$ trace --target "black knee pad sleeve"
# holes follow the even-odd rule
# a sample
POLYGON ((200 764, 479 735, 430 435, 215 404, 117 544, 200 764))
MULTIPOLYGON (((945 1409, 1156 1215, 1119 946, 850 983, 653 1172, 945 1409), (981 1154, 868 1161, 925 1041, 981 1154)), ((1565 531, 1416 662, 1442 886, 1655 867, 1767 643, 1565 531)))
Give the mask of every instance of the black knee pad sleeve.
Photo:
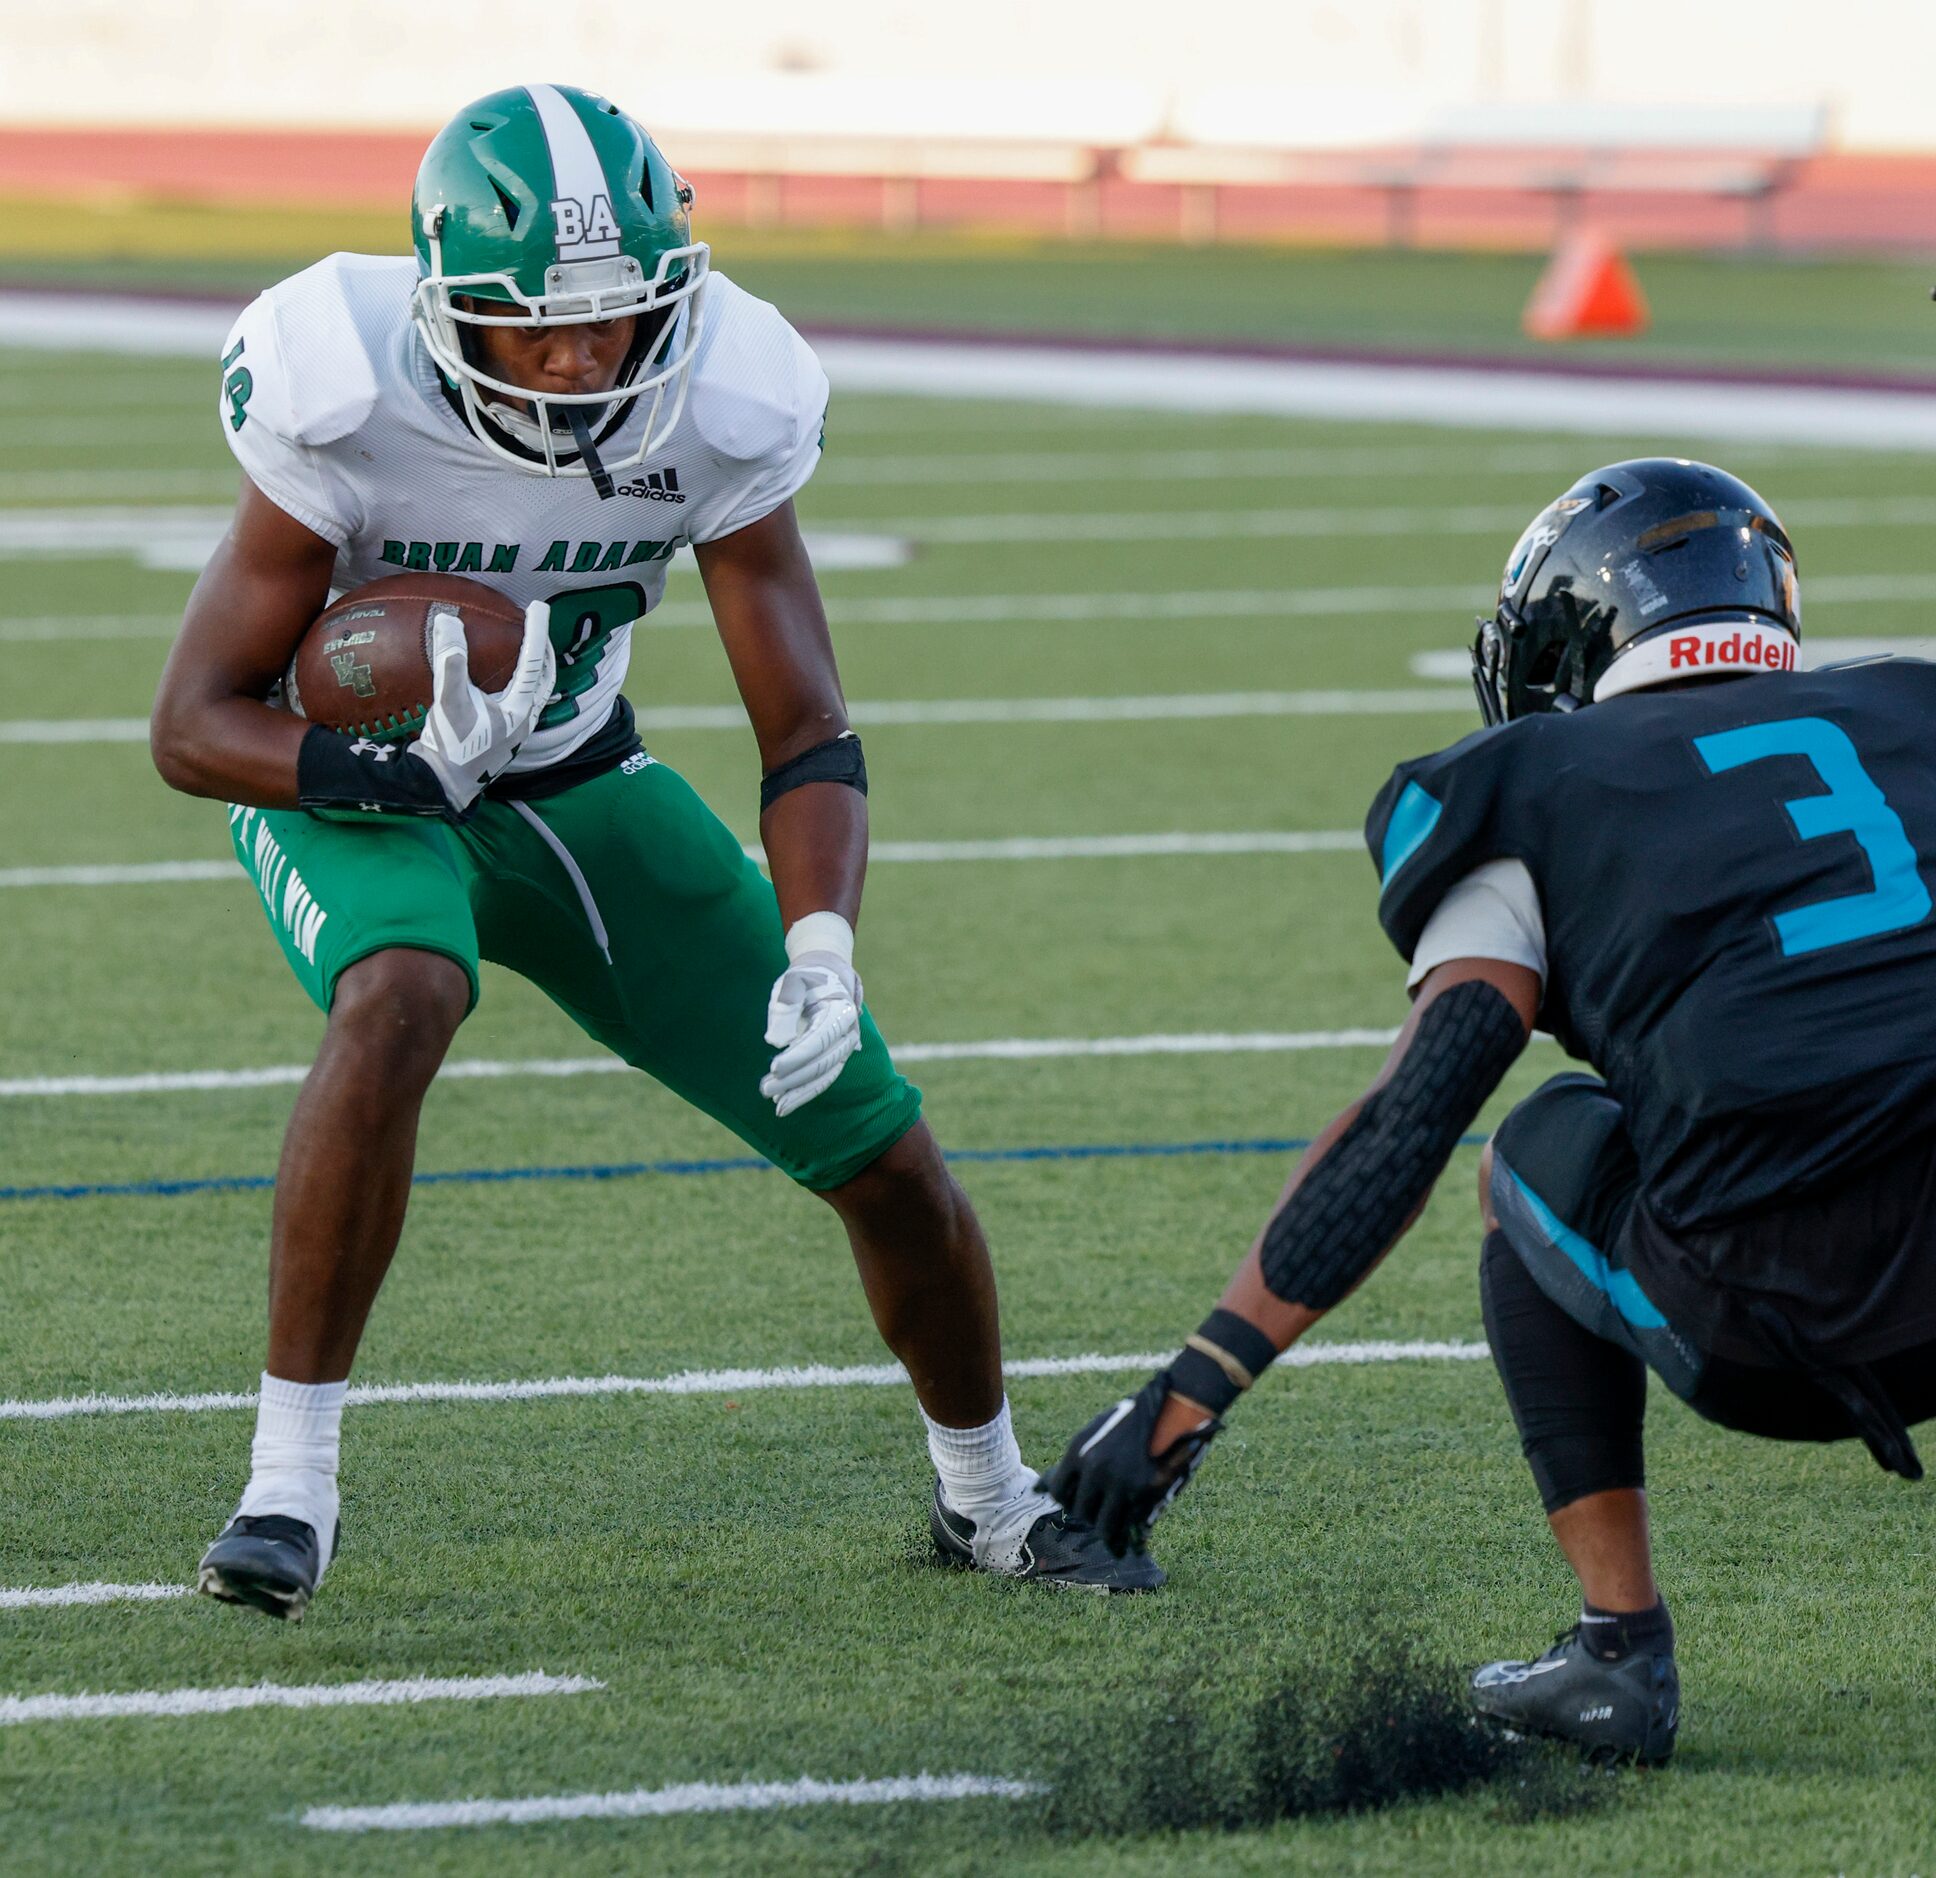
POLYGON ((1433 1186, 1462 1135, 1526 1043, 1527 1028, 1508 999, 1492 984, 1475 980, 1458 984, 1429 1004, 1399 1065, 1388 1081, 1367 1097, 1354 1120, 1304 1179, 1266 1229, 1260 1255, 1262 1275, 1275 1296, 1314 1310, 1328 1309, 1341 1300, 1388 1249, 1433 1186))
POLYGON ((1643 1435, 1647 1367, 1638 1356, 1592 1334, 1547 1297, 1501 1230, 1486 1236, 1481 1263, 1481 1297, 1489 1344, 1545 1510, 1550 1513, 1593 1492, 1643 1487, 1645 1477, 1643 1435))

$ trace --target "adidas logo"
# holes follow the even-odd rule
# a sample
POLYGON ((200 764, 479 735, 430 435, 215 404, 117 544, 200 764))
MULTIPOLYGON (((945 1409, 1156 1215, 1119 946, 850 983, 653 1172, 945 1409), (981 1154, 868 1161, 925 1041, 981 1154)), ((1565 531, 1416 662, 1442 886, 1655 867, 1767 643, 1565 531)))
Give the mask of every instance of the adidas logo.
POLYGON ((641 499, 675 503, 683 503, 688 498, 679 488, 677 468, 669 467, 663 470, 646 471, 641 477, 630 482, 618 485, 616 493, 641 499))

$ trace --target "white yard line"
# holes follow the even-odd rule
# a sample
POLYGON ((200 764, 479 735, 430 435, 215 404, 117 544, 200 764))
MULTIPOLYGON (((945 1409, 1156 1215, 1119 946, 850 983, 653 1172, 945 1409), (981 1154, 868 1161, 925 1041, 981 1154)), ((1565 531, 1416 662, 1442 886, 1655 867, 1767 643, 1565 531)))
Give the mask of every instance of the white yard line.
POLYGON ((1873 573, 1869 574, 1812 575, 1806 585, 1807 598, 1812 602, 1839 605, 1929 600, 1936 597, 1936 574, 1919 572, 1902 574, 1873 573))
MULTIPOLYGON (((1498 431, 1506 412, 1517 429, 1586 435, 1826 444, 1859 450, 1936 451, 1936 395, 1916 391, 1521 370, 1501 367, 1260 358, 1175 351, 828 336, 814 344, 837 392, 1389 423, 1498 431)), ((238 308, 50 293, 0 294, 0 346, 214 358, 238 308)))
POLYGON ((95 1606, 115 1603, 160 1601, 186 1597, 193 1588, 185 1584, 85 1582, 53 1587, 0 1588, 0 1610, 95 1606))
MULTIPOLYGON (((1581 446, 1548 446, 1475 453, 1442 446, 1193 449, 1112 456, 1094 452, 972 453, 878 456, 857 452, 831 454, 815 474, 816 487, 980 486, 1154 483, 1164 485, 1205 481, 1358 480, 1460 474, 1570 476, 1581 467, 1581 446)), ((236 486, 235 471, 216 465, 195 469, 13 467, 0 463, 0 500, 173 496, 177 499, 229 495, 236 486)), ((32 447, 38 455, 140 435, 162 440, 202 436, 213 415, 199 400, 172 416, 63 419, 58 435, 41 437, 22 420, 0 419, 0 450, 32 447)), ((1729 462, 1744 465, 1767 460, 1769 451, 1731 450, 1729 462)), ((1811 467, 1844 457, 1811 456, 1811 467)), ((1514 529, 1527 518, 1515 510, 1514 529)))
MULTIPOLYGON (((0 506, 0 558, 48 556, 69 561, 124 554, 153 570, 199 573, 228 529, 232 509, 227 506, 133 506, 117 504, 80 507, 42 506, 0 506)), ((170 493, 173 486, 162 480, 179 472, 63 472, 33 475, 0 472, 0 494, 50 496, 107 495, 158 494, 170 493), (140 487, 119 487, 130 479, 140 487)), ((809 553, 822 572, 893 569, 905 564, 913 550, 907 540, 838 527, 806 529, 804 538, 809 553)), ((182 486, 173 493, 224 495, 233 487, 232 479, 207 489, 182 486)))
MULTIPOLYGON (((869 848, 870 864, 1063 861, 1070 859, 1274 855, 1362 851, 1363 835, 1353 830, 1328 831, 1030 837, 950 841, 874 841, 869 848)), ((0 890, 242 881, 249 878, 233 860, 209 860, 0 868, 0 890)), ((757 863, 765 859, 759 844, 744 844, 744 853, 757 863)))
POLYGON ((891 524, 909 539, 928 545, 1007 545, 1023 543, 1105 542, 1162 548, 1173 541, 1412 536, 1497 535, 1508 539, 1527 522, 1523 504, 1460 508, 1318 507, 1240 510, 1227 508, 1133 512, 1044 512, 1034 509, 1012 513, 915 517, 891 524))
POLYGON ((1936 451, 1936 394, 1895 389, 1536 371, 1502 367, 1256 358, 1197 353, 900 339, 827 338, 815 345, 836 392, 993 399, 1095 407, 1125 407, 1498 430, 1504 413, 1529 432, 1838 445, 1851 448, 1936 451))
MULTIPOLYGON (((825 1388, 897 1386, 908 1380, 900 1364, 887 1363, 839 1367, 820 1365, 687 1371, 660 1377, 607 1375, 492 1382, 462 1381, 351 1385, 346 1398, 350 1407, 422 1402, 491 1402, 640 1395, 682 1397, 825 1388)), ((0 1401, 0 1421, 45 1421, 155 1413, 202 1413, 254 1409, 258 1396, 251 1392, 108 1394, 0 1401)), ((1300 1342, 1282 1356, 1274 1368, 1362 1366, 1421 1361, 1479 1361, 1489 1354, 1484 1343, 1440 1340, 1300 1342)), ((1002 1366, 1009 1379, 1133 1373, 1167 1363, 1172 1351, 1010 1360, 1002 1366)))
MULTIPOLYGON (((1254 590, 1189 589, 1179 591, 831 598, 828 607, 837 628, 872 625, 1073 624, 1151 621, 1403 615, 1485 608, 1492 597, 1487 587, 1474 585, 1313 587, 1254 590)), ((176 614, 0 618, 0 644, 171 638, 180 623, 176 614)), ((1805 592, 1813 605, 1888 604, 1936 599, 1936 573, 1824 575, 1810 577, 1805 592)), ((668 599, 647 618, 645 630, 711 628, 711 613, 702 600, 668 599)))
MULTIPOLYGON (((926 403, 893 396, 874 399, 844 398, 829 431, 829 447, 846 452, 853 438, 888 439, 911 445, 932 444, 936 435, 936 418, 926 403)), ((957 432, 994 439, 999 448, 1010 448, 1018 437, 1044 433, 1051 443, 1067 439, 1068 413, 1052 406, 987 401, 960 405, 947 415, 947 434, 951 439, 957 432)), ((1171 414, 1155 414, 1128 408, 1095 413, 1102 428, 1130 436, 1145 428, 1172 435, 1171 414)), ((1205 428, 1218 422, 1217 414, 1205 414, 1205 428)))
POLYGON ((132 298, 118 300, 106 295, 29 292, 0 296, 0 346, 45 350, 214 359, 244 302, 214 306, 132 298))
MULTIPOLYGON (((1489 589, 1477 584, 1421 586, 1321 586, 1254 590, 1202 588, 1162 591, 831 597, 827 605, 837 630, 852 626, 1051 624, 1382 615, 1479 608, 1489 602, 1489 589)), ((176 616, 101 616, 77 621, 75 637, 89 639, 171 637, 180 621, 176 616)), ((712 629, 712 614, 703 599, 666 599, 645 618, 641 630, 712 629)), ((58 617, 40 616, 0 622, 0 641, 61 640, 65 635, 58 617)), ((1876 578, 1905 587, 1876 597, 1936 597, 1936 575, 1876 578)), ((1827 579, 1809 585, 1810 599, 1829 598, 1827 579)))
POLYGON ((99 744, 144 742, 148 734, 147 720, 140 718, 111 719, 0 720, 0 743, 25 744, 99 744))
MULTIPOLYGON (((1336 445, 1150 449, 1117 453, 1072 451, 984 452, 970 451, 882 454, 839 450, 837 429, 828 454, 814 475, 814 487, 853 486, 975 485, 1216 481, 1312 478, 1324 481, 1481 474, 1574 475, 1582 465, 1580 442, 1527 444, 1487 449, 1455 445, 1336 445)), ((1797 467, 1792 445, 1780 450, 1740 446, 1730 452, 1730 464, 1779 462, 1786 468, 1797 467)), ((1848 454, 1836 450, 1813 453, 1804 460, 1807 468, 1846 463, 1848 454)))
MULTIPOLYGON (((1490 610, 1497 589, 1476 584, 1331 586, 1248 589, 1189 588, 1165 592, 1127 591, 1020 594, 829 598, 828 609, 837 630, 864 625, 1078 624, 1186 620, 1385 616, 1490 610)), ((1936 599, 1936 573, 1811 575, 1804 590, 1810 603, 1843 605, 1936 599)), ((670 600, 648 615, 646 628, 711 627, 711 615, 702 601, 670 600)))
POLYGON ((85 887, 245 880, 249 878, 233 860, 197 860, 145 863, 26 867, 0 870, 0 890, 58 887, 85 887))
MULTIPOLYGON (((1472 714, 1474 707, 1469 689, 1423 689, 1243 692, 1052 698, 954 699, 860 702, 849 707, 850 721, 862 727, 982 724, 1004 725, 1260 718, 1472 714)), ((146 718, 103 719, 0 720, 0 744, 51 745, 139 744, 149 738, 146 718)), ((639 728, 645 732, 747 731, 745 708, 736 704, 646 708, 636 712, 639 728)))
MULTIPOLYGON (((1392 1028, 1354 1028, 1311 1032, 1160 1033, 1098 1038, 1014 1038, 896 1045, 892 1054, 899 1063, 987 1060, 1008 1061, 1158 1055, 1284 1053, 1389 1046, 1397 1034, 1392 1028)), ((0 1098, 144 1095, 237 1090, 299 1084, 308 1076, 308 1064, 287 1064, 251 1068, 145 1072, 119 1075, 80 1075, 0 1079, 0 1098)), ((630 1066, 614 1055, 560 1059, 462 1059, 446 1062, 438 1074, 441 1081, 523 1078, 569 1079, 589 1075, 630 1073, 630 1066)))
MULTIPOLYGON (((232 493, 228 504, 95 503, 85 506, 0 506, 0 558, 39 557, 83 561, 118 555, 130 556, 142 566, 159 571, 199 572, 228 528, 232 512, 232 493)), ((109 494, 106 485, 77 481, 73 474, 49 473, 45 476, 0 478, 0 493, 71 497, 109 494)), ((120 487, 129 478, 116 474, 114 494, 125 496, 179 494, 223 495, 222 489, 183 485, 178 471, 134 475, 135 487, 120 487)))
POLYGON ((691 1783, 662 1788, 583 1794, 360 1806, 316 1806, 299 1815, 301 1825, 315 1830, 348 1833, 527 1824, 574 1820, 634 1819, 728 1812, 762 1812, 818 1805, 868 1805, 941 1802, 980 1799, 1021 1800, 1047 1791, 1038 1785, 992 1775, 921 1775, 831 1782, 808 1778, 787 1782, 691 1783))
POLYGON ((189 1688, 131 1692, 0 1696, 0 1727, 39 1722, 125 1718, 172 1718, 224 1714, 257 1709, 307 1709, 384 1706, 453 1700, 477 1700, 574 1694, 602 1689, 605 1685, 594 1678, 533 1673, 519 1675, 359 1681, 353 1683, 286 1685, 265 1682, 219 1688, 189 1688))
MULTIPOLYGON (((837 449, 816 470, 815 487, 981 486, 1154 483, 1387 480, 1447 474, 1569 476, 1580 470, 1582 446, 1576 443, 1476 451, 1450 446, 1391 446, 1185 448, 1120 454, 1045 450, 1031 453, 961 451, 891 456, 837 449)), ((188 470, 93 468, 36 470, 0 466, 0 497, 225 496, 235 487, 235 473, 218 465, 188 470)), ((65 418, 57 436, 45 437, 23 420, 0 419, 0 450, 31 447, 36 454, 127 438, 131 420, 141 434, 165 440, 201 435, 210 414, 199 399, 170 408, 177 414, 125 418, 65 418)), ((1775 459, 1792 468, 1795 445, 1777 450, 1736 445, 1729 453, 1730 465, 1751 467, 1775 459)), ((1811 452, 1803 467, 1816 469, 1848 463, 1849 451, 1811 452)), ((1066 414, 1052 420, 1066 428, 1066 414)), ((0 409, 11 401, 0 392, 0 409)))
POLYGON ((32 616, 10 619, 0 618, 0 643, 68 643, 84 641, 118 642, 141 639, 172 639, 182 620, 179 612, 166 614, 133 614, 78 616, 32 616))
MULTIPOLYGON (((1468 689, 1356 689, 1036 698, 908 700, 858 703, 849 710, 853 723, 864 726, 1065 723, 1261 718, 1465 714, 1473 708, 1468 689)), ((641 728, 661 730, 736 730, 744 727, 744 709, 734 706, 669 708, 638 713, 641 728)))
MULTIPOLYGON (((1510 539, 1528 520, 1524 504, 1450 506, 1378 506, 1087 512, 1040 512, 919 517, 853 522, 854 528, 931 545, 992 545, 1028 542, 1081 542, 1146 543, 1156 548, 1182 540, 1493 536, 1510 539)), ((1783 504, 1783 519, 1791 526, 1817 531, 1848 526, 1926 528, 1936 521, 1936 498, 1920 496, 1813 498, 1783 504)))
MULTIPOLYGON (((910 542, 940 547, 1103 542, 1161 547, 1184 541, 1496 536, 1508 542, 1527 519, 1526 504, 1432 506, 1335 506, 1135 511, 1042 511, 838 520, 808 529, 808 549, 822 571, 889 570, 906 564, 910 542)), ((0 556, 46 555, 68 558, 130 553, 154 569, 195 571, 229 525, 226 507, 101 505, 96 507, 0 506, 0 556)), ((221 493, 221 487, 177 472, 0 472, 0 505, 9 497, 221 493)), ((1926 529, 1936 522, 1936 499, 1919 495, 1799 499, 1783 506, 1787 523, 1816 532, 1842 527, 1926 529)))

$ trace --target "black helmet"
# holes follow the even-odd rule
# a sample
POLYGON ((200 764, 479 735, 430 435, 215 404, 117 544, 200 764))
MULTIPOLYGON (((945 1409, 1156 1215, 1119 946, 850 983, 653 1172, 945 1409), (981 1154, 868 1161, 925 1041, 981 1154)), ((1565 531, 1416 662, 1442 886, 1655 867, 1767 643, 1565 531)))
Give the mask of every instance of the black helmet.
POLYGON ((1547 710, 1570 710, 1623 692, 1684 679, 1793 669, 1799 652, 1800 606, 1793 548, 1772 508, 1744 482, 1710 466, 1681 459, 1649 458, 1618 463, 1585 476, 1530 523, 1507 561, 1494 618, 1480 621, 1473 649, 1474 683, 1488 725, 1547 710))

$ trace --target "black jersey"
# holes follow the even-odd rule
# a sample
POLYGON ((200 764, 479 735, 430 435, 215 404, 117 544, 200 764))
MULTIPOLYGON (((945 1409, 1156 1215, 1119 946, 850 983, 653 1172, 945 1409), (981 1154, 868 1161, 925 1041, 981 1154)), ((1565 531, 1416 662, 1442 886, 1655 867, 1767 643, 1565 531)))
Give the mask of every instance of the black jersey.
POLYGON ((1512 856, 1527 866, 1542 902, 1549 958, 1541 1021, 1572 1055, 1593 1064, 1622 1103, 1650 1209, 1670 1229, 1710 1226, 1835 1183, 1936 1124, 1936 664, 1892 659, 1816 672, 1768 674, 1678 691, 1630 694, 1577 712, 1524 717, 1399 768, 1373 805, 1366 834, 1382 877, 1380 921, 1407 959, 1447 890, 1485 861, 1512 856))

